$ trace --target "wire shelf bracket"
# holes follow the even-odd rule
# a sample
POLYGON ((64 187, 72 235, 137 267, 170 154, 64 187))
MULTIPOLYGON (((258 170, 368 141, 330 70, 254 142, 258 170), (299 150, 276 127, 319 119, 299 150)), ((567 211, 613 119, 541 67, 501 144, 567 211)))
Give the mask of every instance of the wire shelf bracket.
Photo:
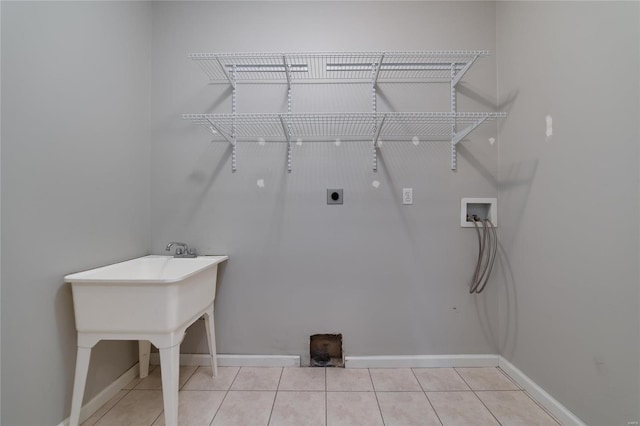
POLYGON ((452 139, 452 145, 455 146, 474 130, 488 119, 490 117, 486 116, 479 119, 472 124, 460 131, 455 133, 452 139))
POLYGON ((459 82, 466 73, 480 56, 480 53, 478 53, 466 63, 463 67, 463 68, 456 72, 455 71, 455 66, 451 68, 454 68, 454 75, 452 78, 452 86, 455 88, 459 82))

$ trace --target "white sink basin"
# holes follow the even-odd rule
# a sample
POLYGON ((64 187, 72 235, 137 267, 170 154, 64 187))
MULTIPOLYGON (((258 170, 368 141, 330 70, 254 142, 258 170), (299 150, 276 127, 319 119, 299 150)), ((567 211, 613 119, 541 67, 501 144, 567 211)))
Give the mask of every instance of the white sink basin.
POLYGON ((195 258, 176 258, 169 256, 150 255, 110 265, 72 274, 66 276, 64 281, 75 283, 102 283, 106 282, 119 283, 171 283, 183 280, 203 270, 228 259, 228 256, 202 256, 195 258))
POLYGON ((92 346, 101 340, 138 340, 140 344, 140 364, 141 378, 147 374, 150 342, 159 348, 162 373, 165 421, 168 426, 177 425, 178 411, 179 346, 187 328, 200 317, 204 315, 211 358, 212 374, 216 376, 217 368, 214 323, 214 305, 217 277, 217 264, 227 260, 228 256, 202 256, 195 258, 179 258, 152 255, 65 276, 65 282, 71 283, 73 295, 76 325, 78 333, 76 367, 70 419, 70 426, 78 425, 92 346))
POLYGON ((197 319, 203 309, 212 304, 215 298, 217 265, 229 258, 225 256, 202 256, 195 258, 177 258, 152 255, 65 276, 65 281, 72 284, 76 324, 77 331, 86 333, 110 331, 117 334, 158 333, 165 333, 177 330, 187 322, 197 319))

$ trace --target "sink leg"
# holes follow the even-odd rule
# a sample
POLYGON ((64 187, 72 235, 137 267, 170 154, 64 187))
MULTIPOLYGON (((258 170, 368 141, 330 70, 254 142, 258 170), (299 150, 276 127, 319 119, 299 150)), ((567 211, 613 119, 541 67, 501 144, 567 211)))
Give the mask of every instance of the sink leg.
POLYGON ((81 347, 78 346, 77 351, 74 384, 72 397, 71 412, 69 422, 69 426, 77 426, 79 423, 80 412, 82 405, 91 352, 91 348, 81 347))
POLYGON ((177 426, 178 422, 178 409, 179 365, 179 352, 180 344, 169 348, 159 348, 160 355, 161 371, 163 393, 165 424, 168 426, 177 426))
POLYGON ((147 340, 138 340, 139 346, 139 365, 140 373, 139 371, 140 378, 144 378, 148 376, 149 369, 150 355, 150 349, 151 343, 147 340))
POLYGON ((210 354, 211 360, 212 376, 216 377, 218 373, 217 370, 217 360, 216 347, 215 336, 214 313, 214 308, 213 303, 210 308, 205 313, 205 326, 207 338, 210 354))

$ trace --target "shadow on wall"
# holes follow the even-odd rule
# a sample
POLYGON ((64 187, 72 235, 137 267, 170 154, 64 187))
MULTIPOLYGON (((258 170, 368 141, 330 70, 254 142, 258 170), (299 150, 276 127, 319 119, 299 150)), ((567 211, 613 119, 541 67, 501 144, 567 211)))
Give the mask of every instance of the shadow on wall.
MULTIPOLYGON (((230 85, 212 102, 207 110, 207 113, 215 113, 216 111, 223 103, 228 102, 230 103, 229 99, 232 97, 233 89, 230 85)), ((206 86, 201 90, 205 90, 210 86, 206 86)))
POLYGON ((513 106, 518 96, 519 91, 513 91, 506 96, 504 101, 499 104, 496 99, 491 97, 490 95, 481 93, 473 89, 466 82, 461 82, 456 87, 458 91, 458 95, 462 95, 469 98, 491 110, 494 108, 498 111, 510 113, 513 106))
MULTIPOLYGON (((494 328, 490 322, 490 311, 491 307, 488 302, 490 298, 479 295, 473 294, 476 310, 478 317, 479 324, 485 338, 491 345, 494 350, 499 349, 499 343, 495 335, 494 328)), ((491 292, 495 292, 500 290, 488 287, 484 294, 491 292)), ((489 284, 494 283, 494 285, 499 283, 495 278, 490 280, 489 284)), ((498 264, 500 263, 500 259, 498 259, 498 264)), ((499 269, 498 267, 493 269, 499 269)))
MULTIPOLYGON (((539 160, 517 163, 510 167, 500 185, 501 193, 509 194, 501 197, 503 210, 506 202, 510 207, 511 217, 515 218, 510 226, 512 238, 508 241, 499 240, 499 271, 501 280, 499 281, 504 288, 504 297, 499 298, 499 303, 504 303, 506 307, 504 317, 504 324, 500 333, 499 339, 496 343, 500 354, 508 358, 512 357, 516 346, 518 325, 518 304, 516 288, 516 278, 508 254, 508 248, 516 237, 523 219, 530 192, 538 169, 539 160), (509 197, 515 194, 522 194, 518 197, 509 197), (521 190, 515 191, 520 186, 521 190)), ((505 236, 502 232, 501 238, 505 236)))
MULTIPOLYGON (((210 169, 209 165, 211 164, 209 155, 201 155, 198 167, 190 174, 187 179, 190 185, 194 187, 201 186, 199 196, 195 197, 196 201, 191 208, 186 219, 188 223, 192 223, 196 215, 201 209, 202 205, 207 198, 205 196, 210 190, 216 179, 222 170, 227 164, 228 160, 231 156, 232 150, 232 146, 225 142, 226 148, 223 155, 218 159, 216 164, 208 178, 206 175, 210 169)), ((209 145, 206 154, 209 154, 217 150, 211 149, 211 145, 209 145)), ((216 143, 220 142, 211 142, 211 144, 216 143)))
POLYGON ((510 241, 506 241, 504 245, 509 247, 512 241, 516 238, 517 234, 521 227, 521 223, 525 215, 526 207, 529 197, 531 189, 539 164, 539 160, 527 162, 519 162, 510 167, 506 172, 501 180, 500 187, 502 206, 510 205, 510 216, 515 219, 511 228, 511 237, 510 241), (524 187, 523 191, 514 191, 519 187, 524 187))
POLYGON ((483 165, 481 161, 476 158, 463 144, 458 144, 456 147, 457 153, 467 161, 473 168, 479 172, 481 176, 495 188, 499 188, 499 181, 497 177, 488 169, 483 165))
POLYGON ((518 309, 515 282, 515 276, 512 269, 510 261, 505 252, 503 245, 499 242, 499 271, 501 275, 499 282, 503 284, 505 293, 504 299, 498 300, 506 302, 506 309, 504 329, 500 331, 499 341, 495 342, 500 354, 504 356, 508 359, 512 357, 515 346, 516 347, 518 323, 518 317, 517 313, 518 309))
MULTIPOLYGON (((61 283, 56 293, 55 302, 55 313, 58 337, 57 340, 59 347, 59 352, 63 354, 63 359, 75 359, 77 343, 75 328, 75 320, 71 288, 70 284, 61 283)), ((63 363, 60 367, 64 369, 63 377, 73 378, 75 369, 75 360, 73 363, 67 362, 63 363)), ((64 402, 66 407, 70 407, 71 403, 72 389, 73 381, 69 380, 64 387, 66 397, 64 402)))
MULTIPOLYGON (((482 161, 480 161, 462 144, 457 144, 457 152, 471 165, 489 182, 498 189, 500 183, 497 177, 483 165, 482 161)), ((458 91, 460 95, 463 95, 491 109, 496 108, 496 100, 487 95, 479 93, 462 83, 458 85, 458 91)), ((497 106, 497 111, 510 113, 518 96, 518 91, 514 91, 506 96, 506 100, 497 106)), ((497 120, 498 126, 500 130, 506 121, 506 120, 497 120)))
MULTIPOLYGON (((507 357, 511 356, 516 345, 518 318, 517 312, 516 279, 505 246, 508 247, 515 237, 523 218, 530 191, 538 168, 538 160, 528 163, 518 163, 509 169, 500 186, 502 192, 508 194, 500 198, 509 205, 515 219, 514 224, 509 226, 513 231, 511 240, 504 243, 499 239, 497 270, 500 279, 494 279, 495 284, 501 286, 496 291, 504 291, 504 296, 498 293, 498 302, 500 307, 506 302, 506 307, 504 319, 504 326, 498 325, 496 333, 489 320, 491 307, 488 302, 489 298, 477 297, 475 303, 479 322, 485 337, 497 349, 499 353, 507 357), (511 199, 507 198, 513 194, 521 194, 520 198, 511 199), (524 187, 522 191, 514 192, 518 187, 524 187)), ((468 150, 462 149, 458 151, 472 164, 479 170, 481 174, 495 184, 495 178, 471 154, 468 150)))

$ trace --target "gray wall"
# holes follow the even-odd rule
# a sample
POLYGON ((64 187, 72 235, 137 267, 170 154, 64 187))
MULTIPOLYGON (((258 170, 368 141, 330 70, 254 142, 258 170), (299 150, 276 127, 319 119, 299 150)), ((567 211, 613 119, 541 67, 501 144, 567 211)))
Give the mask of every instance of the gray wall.
MULTIPOLYGON (((342 331, 347 355, 497 353, 489 326, 497 327, 495 284, 482 297, 469 296, 467 289, 477 249, 474 230, 459 228, 460 197, 497 197, 497 146, 487 142, 497 131, 492 124, 473 134, 460 151, 458 173, 449 170, 449 144, 383 144, 378 173, 371 171, 370 144, 305 143, 294 147, 293 173, 286 173, 286 145, 240 144, 237 173, 231 173, 229 147, 223 143, 210 144, 211 134, 180 119, 181 113, 230 112, 230 92, 224 87, 207 85, 207 77, 186 57, 190 52, 401 50, 495 50, 495 5, 491 2, 354 2, 255 2, 158 2, 153 5, 152 144, 151 251, 162 254, 167 241, 185 240, 206 254, 227 254, 231 257, 221 276, 216 315, 219 352, 249 354, 298 354, 307 360, 310 334, 342 331), (328 187, 344 187, 344 206, 326 206, 325 192, 328 187), (415 202, 411 207, 401 205, 401 188, 413 187, 415 202), (257 180, 264 179, 264 188, 257 187, 257 180)), ((292 111, 370 111, 368 87, 341 87, 294 87, 292 111)), ((448 111, 448 85, 383 85, 378 110, 419 111, 448 111)), ((493 110, 496 90, 495 56, 481 59, 468 74, 459 92, 460 111, 493 110)), ((246 85, 238 88, 238 112, 286 111, 286 87, 246 85)), ((182 352, 208 352, 200 324, 190 330, 182 352)))
MULTIPOLYGON (((75 330, 70 287, 62 282, 65 274, 146 254, 148 247, 149 185, 149 74, 151 35, 151 4, 140 2, 6 2, 2 1, 2 248, 2 425, 33 425, 56 424, 69 415, 75 356, 75 330)), ((113 381, 136 362, 135 346, 130 343, 103 342, 97 345, 93 353, 86 396, 86 401, 113 381)))
POLYGON ((589 425, 623 425, 640 418, 639 367, 638 181, 639 163, 639 4, 605 2, 498 2, 497 7, 497 37, 499 98, 509 115, 500 129, 500 238, 504 254, 500 296, 500 352, 514 364, 589 425), (553 137, 545 137, 545 118, 549 114, 553 119, 553 137))
MULTIPOLYGON (((638 3, 356 2, 296 3, 124 2, 26 3, 2 2, 2 152, 0 180, 2 187, 2 424, 53 424, 68 416, 75 356, 75 334, 70 290, 62 281, 64 274, 162 250, 169 240, 186 240, 207 254, 228 254, 232 257, 221 273, 216 315, 219 353, 308 355, 308 336, 320 332, 343 332, 347 355, 501 353, 589 424, 622 424, 639 418, 638 217, 639 16, 638 3), (487 141, 499 131, 493 124, 476 131, 459 151, 459 172, 450 172, 447 144, 383 144, 378 173, 372 173, 369 144, 306 143, 294 147, 293 173, 286 173, 285 146, 247 143, 238 148, 238 172, 231 173, 229 147, 178 117, 184 112, 229 112, 231 99, 223 86, 209 86, 203 73, 185 57, 193 51, 445 50, 487 49, 498 53, 475 64, 459 90, 460 111, 506 110, 511 114, 500 127, 497 145, 487 141), (460 197, 500 195, 501 268, 483 296, 473 298, 466 293, 476 249, 474 231, 458 227, 460 197), (344 206, 325 206, 327 187, 345 188, 344 206), (401 206, 402 187, 414 188, 414 206, 401 206), (544 116, 554 117, 554 136, 545 139, 544 116)), ((370 106, 366 86, 295 87, 293 111, 366 111, 370 106)), ((378 110, 448 110, 447 86, 382 85, 378 110)), ((94 352, 87 392, 89 399, 136 362, 134 344, 104 342, 94 352)), ((240 86, 239 112, 286 110, 285 87, 240 86)), ((200 323, 190 330, 182 352, 207 352, 200 323)))

